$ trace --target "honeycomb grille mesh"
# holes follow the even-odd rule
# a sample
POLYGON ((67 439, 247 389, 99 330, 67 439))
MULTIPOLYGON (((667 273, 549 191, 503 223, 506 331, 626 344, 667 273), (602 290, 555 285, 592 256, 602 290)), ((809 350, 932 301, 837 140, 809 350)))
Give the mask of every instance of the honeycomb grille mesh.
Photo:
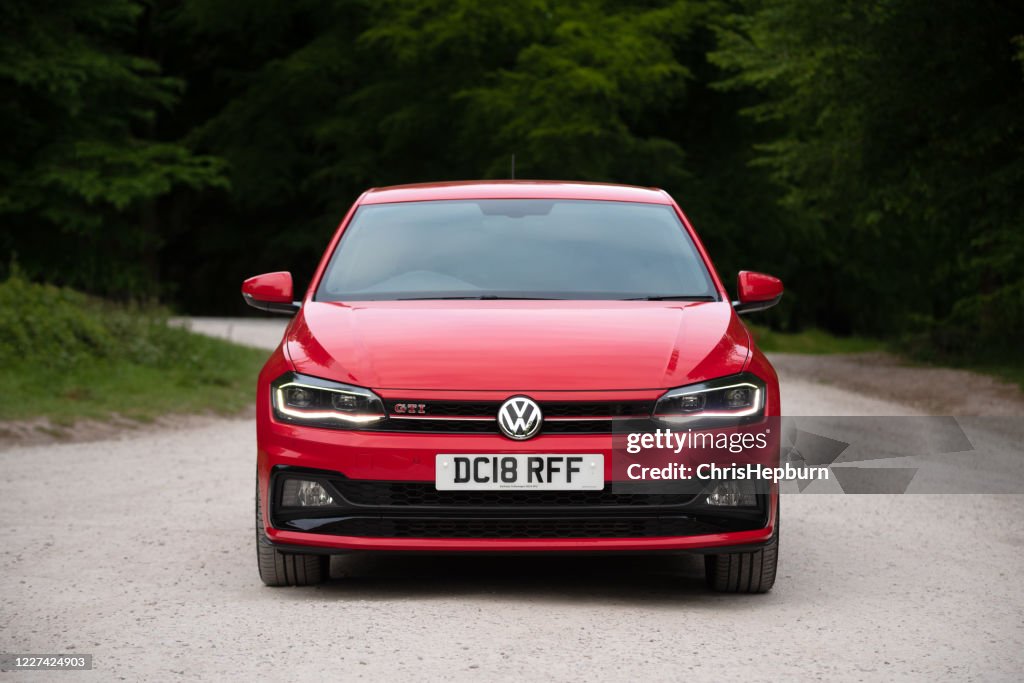
POLYGON ((486 491, 437 491, 432 483, 341 480, 336 480, 331 483, 345 499, 353 505, 377 507, 551 507, 638 507, 684 505, 692 500, 695 493, 645 493, 614 493, 610 490, 594 491, 534 491, 512 490, 486 491))

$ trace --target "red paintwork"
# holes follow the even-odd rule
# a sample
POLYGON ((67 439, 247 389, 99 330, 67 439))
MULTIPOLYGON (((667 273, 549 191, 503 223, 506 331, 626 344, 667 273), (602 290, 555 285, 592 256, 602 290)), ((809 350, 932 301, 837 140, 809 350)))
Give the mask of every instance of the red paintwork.
POLYGON ((568 199, 635 202, 661 204, 673 204, 672 200, 662 189, 594 183, 550 181, 464 181, 460 182, 431 183, 370 189, 359 201, 363 204, 372 204, 419 201, 481 199, 568 199))
MULTIPOLYGON (((258 482, 265 501, 270 472, 276 465, 294 465, 343 472, 348 478, 433 481, 436 453, 605 453, 606 478, 611 476, 612 435, 543 435, 520 443, 497 435, 380 433, 309 428, 279 423, 272 418, 269 383, 288 370, 369 387, 385 398, 421 398, 497 399, 523 392, 538 400, 655 399, 669 388, 750 370, 767 383, 766 416, 781 415, 778 377, 736 314, 700 240, 673 200, 661 190, 596 184, 509 181, 478 183, 442 183, 369 190, 354 203, 331 241, 307 291, 303 305, 261 373, 257 397, 258 482), (360 204, 480 198, 553 198, 643 202, 673 205, 704 259, 723 300, 718 302, 518 301, 428 301, 325 303, 311 301, 327 261, 360 204)), ((701 548, 761 542, 771 537, 776 521, 773 513, 765 529, 703 536, 624 539, 373 539, 288 532, 273 529, 264 505, 264 531, 273 542, 343 549, 416 550, 640 550, 701 548)), ((748 279, 758 288, 770 277, 747 272, 748 279)))
POLYGON ((440 552, 459 551, 478 552, 501 551, 517 552, 534 551, 641 551, 697 549, 758 543, 763 543, 771 538, 775 523, 775 503, 778 493, 772 497, 772 518, 766 529, 684 537, 545 539, 403 539, 327 536, 318 534, 273 530, 269 537, 272 541, 287 544, 351 550, 404 551, 425 551, 440 552))
POLYGON ((739 302, 744 303, 762 302, 774 300, 783 294, 783 285, 780 279, 773 276, 757 272, 747 271, 742 271, 738 274, 737 285, 739 302))
POLYGON ((748 353, 748 334, 727 302, 700 303, 596 301, 373 301, 347 304, 310 302, 297 317, 286 342, 286 351, 297 371, 378 389, 506 391, 601 390, 665 389, 741 371, 748 353))
POLYGON ((253 300, 273 303, 293 303, 293 283, 291 273, 283 271, 279 271, 255 276, 244 281, 242 287, 242 294, 250 296, 253 300))

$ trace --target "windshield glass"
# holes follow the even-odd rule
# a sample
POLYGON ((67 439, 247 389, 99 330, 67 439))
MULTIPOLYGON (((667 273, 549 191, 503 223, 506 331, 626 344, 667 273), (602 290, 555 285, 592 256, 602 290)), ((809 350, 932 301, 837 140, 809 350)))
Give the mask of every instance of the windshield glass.
POLYGON ((665 205, 602 201, 546 200, 478 200, 470 201, 427 201, 362 206, 358 209, 329 262, 315 297, 320 301, 461 298, 639 299, 644 298, 669 298, 717 300, 717 294, 701 258, 672 207, 665 205))

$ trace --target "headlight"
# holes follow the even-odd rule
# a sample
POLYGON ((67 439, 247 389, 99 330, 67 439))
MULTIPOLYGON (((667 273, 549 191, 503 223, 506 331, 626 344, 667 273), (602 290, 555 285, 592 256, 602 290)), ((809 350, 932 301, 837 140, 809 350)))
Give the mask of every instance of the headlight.
POLYGON ((357 429, 361 426, 383 420, 386 415, 381 399, 368 389, 295 373, 286 373, 271 384, 271 396, 275 417, 282 421, 345 429, 357 429))
POLYGON ((749 373, 743 374, 732 376, 670 390, 657 401, 654 411, 654 419, 673 424, 688 424, 694 422, 717 424, 734 424, 752 421, 764 415, 765 385, 761 379, 749 373))

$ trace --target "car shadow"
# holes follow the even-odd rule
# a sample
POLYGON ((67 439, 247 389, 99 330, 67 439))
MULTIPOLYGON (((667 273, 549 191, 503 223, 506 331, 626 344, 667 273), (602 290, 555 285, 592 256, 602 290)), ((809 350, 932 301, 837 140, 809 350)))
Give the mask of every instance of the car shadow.
POLYGON ((578 603, 601 602, 652 606, 667 605, 684 597, 689 604, 721 605, 723 600, 738 598, 711 593, 704 582, 704 561, 700 555, 533 556, 417 555, 358 554, 331 558, 331 580, 315 588, 319 597, 328 599, 384 601, 457 597, 470 598, 555 601, 578 603))

